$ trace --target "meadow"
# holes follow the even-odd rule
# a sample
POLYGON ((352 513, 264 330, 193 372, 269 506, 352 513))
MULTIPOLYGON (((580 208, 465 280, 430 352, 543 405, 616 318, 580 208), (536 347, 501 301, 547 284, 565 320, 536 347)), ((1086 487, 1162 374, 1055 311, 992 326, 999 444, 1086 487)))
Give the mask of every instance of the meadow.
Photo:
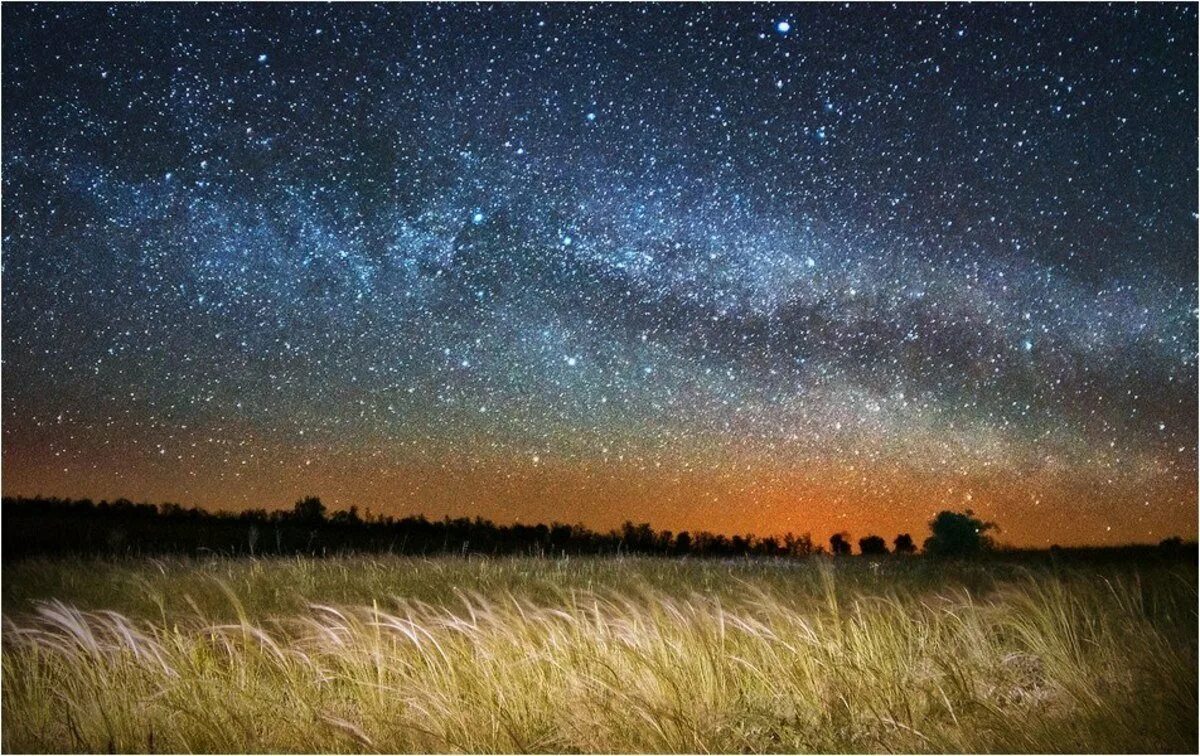
POLYGON ((949 562, 917 557, 702 560, 647 558, 433 558, 348 556, 327 558, 24 559, 3 569, 2 745, 5 752, 431 752, 1195 752, 1197 747, 1197 570, 1189 560, 1063 564, 1013 561, 949 562))

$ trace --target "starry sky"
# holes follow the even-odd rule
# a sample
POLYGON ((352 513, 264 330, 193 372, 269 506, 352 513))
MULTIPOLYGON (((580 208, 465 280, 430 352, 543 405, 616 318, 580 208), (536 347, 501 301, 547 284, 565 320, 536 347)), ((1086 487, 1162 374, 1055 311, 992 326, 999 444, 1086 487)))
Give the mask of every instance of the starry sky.
POLYGON ((1030 545, 1149 541, 1197 532, 1197 10, 1196 5, 419 5, 4 5, 3 11, 3 493, 166 500, 215 508, 282 507, 311 492, 335 508, 613 526, 628 518, 679 531, 921 534, 936 510, 969 508, 1001 524, 1001 541, 1030 545))

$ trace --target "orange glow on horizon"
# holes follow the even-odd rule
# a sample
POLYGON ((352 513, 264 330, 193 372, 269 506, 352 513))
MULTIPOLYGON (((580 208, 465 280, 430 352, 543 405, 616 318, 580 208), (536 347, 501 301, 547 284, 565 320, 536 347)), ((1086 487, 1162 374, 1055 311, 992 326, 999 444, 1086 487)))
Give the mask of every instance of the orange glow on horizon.
POLYGON ((374 514, 482 517, 501 522, 578 522, 602 531, 626 521, 648 522, 657 529, 774 535, 810 533, 820 543, 833 532, 848 531, 854 539, 873 533, 891 540, 899 532, 910 532, 919 543, 927 533, 927 523, 939 509, 970 510, 1001 525, 998 541, 1015 546, 1090 545, 1153 542, 1172 535, 1196 538, 1196 479, 1183 476, 1170 491, 1131 486, 1116 491, 1105 481, 1048 470, 1015 484, 1003 475, 935 476, 896 464, 865 469, 829 463, 759 476, 755 469, 716 470, 685 466, 647 468, 616 462, 581 462, 539 457, 486 465, 461 459, 407 461, 346 453, 328 455, 299 464, 259 456, 249 465, 210 462, 191 475, 172 465, 121 474, 117 457, 84 469, 48 470, 5 451, 4 495, 33 495, 178 503, 215 510, 286 509, 302 495, 318 495, 333 510, 354 506, 374 514), (1120 517, 1104 517, 1104 512, 1124 512, 1120 517))

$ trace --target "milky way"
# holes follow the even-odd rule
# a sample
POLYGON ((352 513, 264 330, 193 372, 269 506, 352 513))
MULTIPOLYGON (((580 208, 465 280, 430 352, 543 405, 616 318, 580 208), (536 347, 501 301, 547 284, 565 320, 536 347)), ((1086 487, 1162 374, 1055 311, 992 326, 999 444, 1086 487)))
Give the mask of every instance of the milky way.
POLYGON ((1001 524, 1001 540, 1030 544, 1148 540, 1196 532, 1197 6, 537 6, 6 6, 3 10, 3 473, 5 493, 138 498, 218 507, 285 506, 303 493, 375 510, 612 525, 628 517, 663 527, 761 532, 918 531, 937 509, 970 507, 1001 524))

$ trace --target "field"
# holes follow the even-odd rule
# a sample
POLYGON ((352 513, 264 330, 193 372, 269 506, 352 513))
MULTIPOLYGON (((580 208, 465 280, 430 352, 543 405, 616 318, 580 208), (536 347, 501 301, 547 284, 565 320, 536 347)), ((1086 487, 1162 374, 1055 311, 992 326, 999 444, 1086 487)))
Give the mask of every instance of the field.
POLYGON ((1197 572, 1194 564, 1151 561, 1141 564, 941 563, 927 559, 706 560, 346 557, 326 559, 24 560, 3 567, 3 747, 5 751, 666 752, 845 752, 1043 751, 1195 752, 1197 745, 1197 572))

